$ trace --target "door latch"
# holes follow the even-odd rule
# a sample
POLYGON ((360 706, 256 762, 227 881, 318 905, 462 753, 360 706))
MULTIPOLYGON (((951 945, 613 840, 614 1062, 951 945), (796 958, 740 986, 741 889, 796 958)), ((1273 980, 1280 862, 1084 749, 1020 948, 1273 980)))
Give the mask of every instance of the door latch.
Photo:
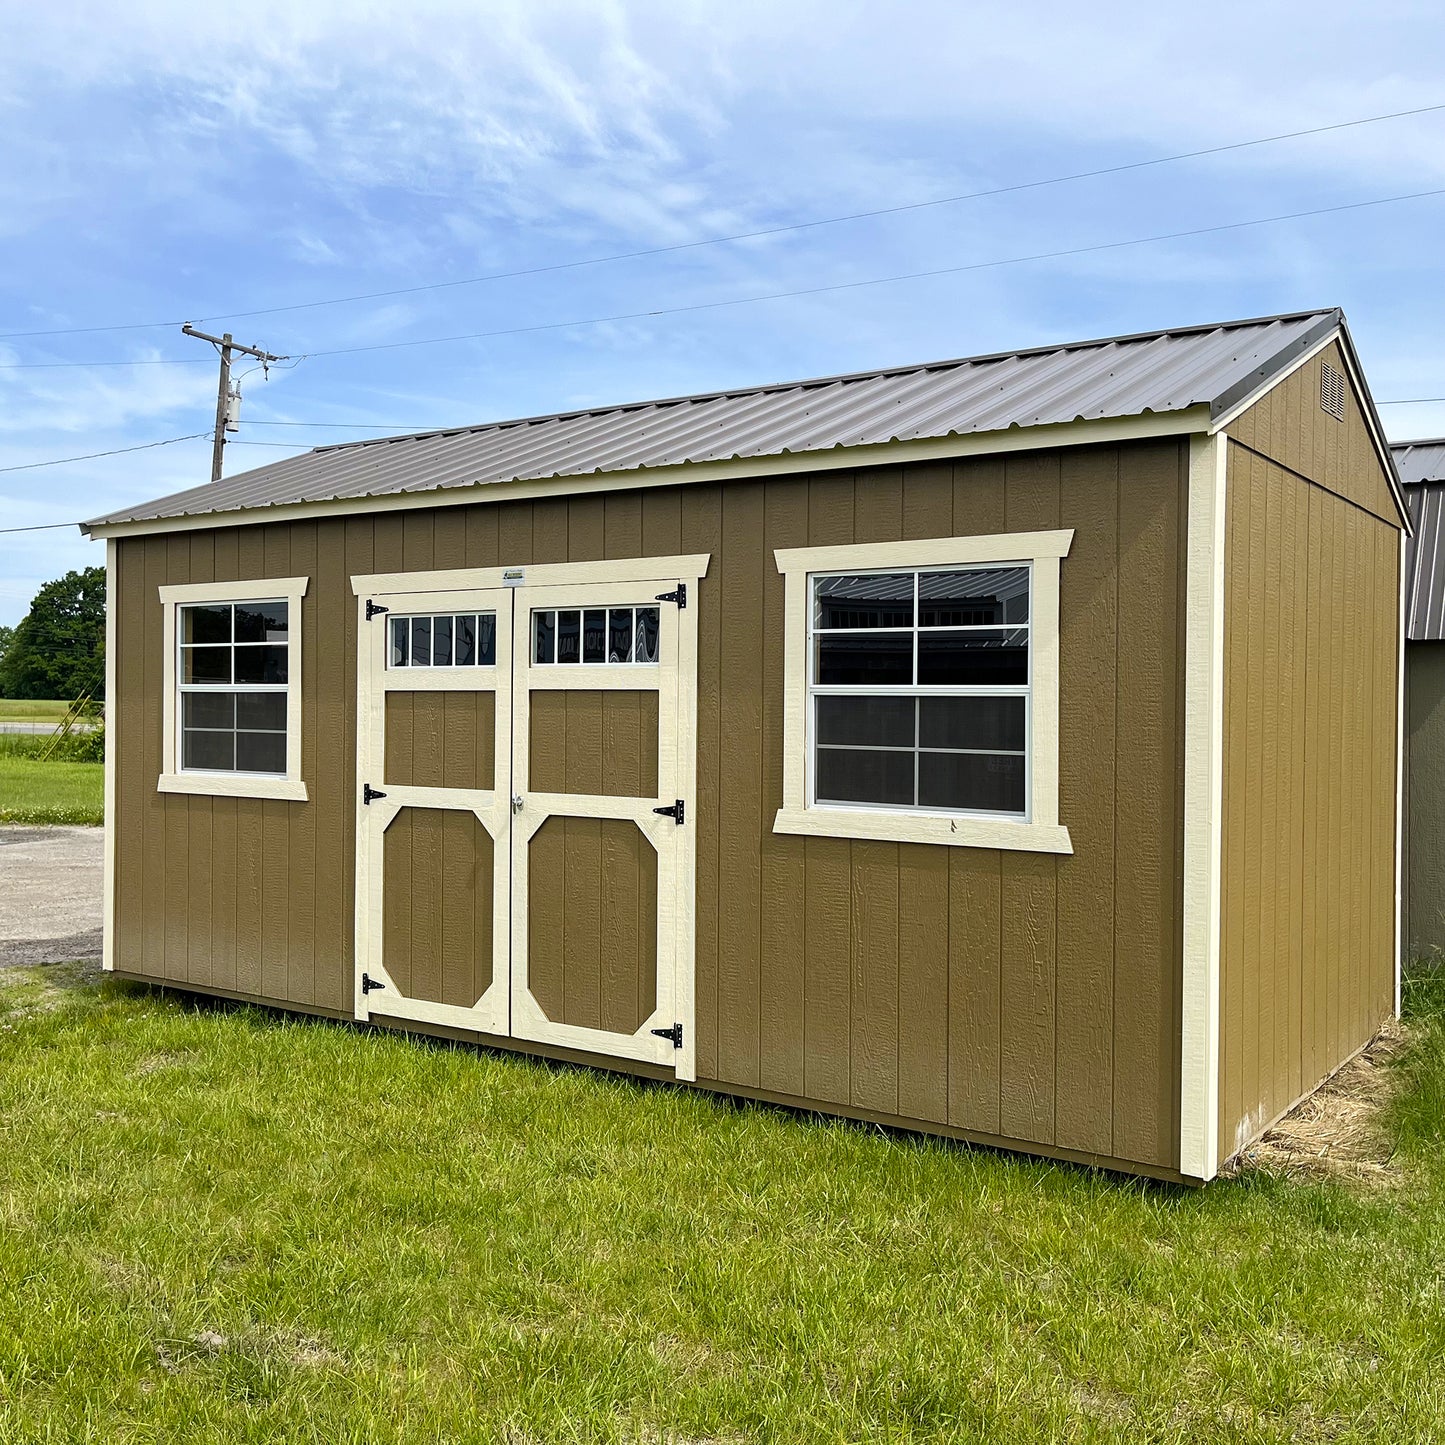
POLYGON ((683 1046, 683 1026, 681 1022, 675 1022, 670 1028, 649 1030, 652 1034, 661 1038, 671 1040, 674 1048, 680 1050, 683 1046))
POLYGON ((511 799, 511 810, 514 815, 519 813, 523 810, 524 804, 523 794, 514 794, 511 799))
POLYGON ((368 782, 363 784, 363 795, 362 800, 364 805, 369 805, 375 800, 385 798, 387 793, 374 789, 368 782))
POLYGON ((368 598, 366 602, 365 609, 366 620, 369 621, 378 615, 388 613, 390 609, 386 606, 375 603, 372 599, 368 598))
POLYGON ((656 595, 655 600, 675 603, 681 609, 685 609, 687 605, 687 584, 680 582, 676 590, 656 595))
POLYGON ((652 810, 655 814, 673 817, 677 825, 682 826, 685 820, 685 807, 684 800, 678 798, 673 805, 656 807, 652 810))
POLYGON ((385 989, 386 985, 378 980, 374 980, 367 973, 363 972, 361 979, 361 991, 363 996, 368 995, 371 991, 385 989))

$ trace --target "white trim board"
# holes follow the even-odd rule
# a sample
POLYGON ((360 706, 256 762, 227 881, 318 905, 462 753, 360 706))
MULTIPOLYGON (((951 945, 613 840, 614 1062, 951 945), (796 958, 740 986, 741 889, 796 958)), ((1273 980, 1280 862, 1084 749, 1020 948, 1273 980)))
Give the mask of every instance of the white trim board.
POLYGON ((508 587, 523 588, 580 583, 590 585, 621 583, 630 584, 684 580, 694 583, 706 575, 711 554, 689 554, 518 566, 354 575, 350 579, 354 596, 397 594, 454 593, 459 597, 470 592, 508 587))
POLYGON ((113 970, 115 966, 116 859, 118 846, 116 812, 117 761, 116 748, 118 645, 117 598, 117 542, 113 539, 106 540, 105 665, 103 809, 103 928, 102 969, 113 970))
POLYGON ((1220 943, 1222 843, 1226 473, 1228 438, 1222 433, 1191 441, 1188 496, 1184 734, 1184 798, 1180 1143, 1180 1173, 1205 1181, 1217 1174, 1220 1049, 1220 943))
POLYGON ((432 489, 305 501, 104 524, 81 524, 82 530, 97 538, 136 536, 373 513, 567 496, 788 475, 832 472, 1073 446, 1100 445, 1205 432, 1211 424, 1208 405, 1201 404, 1175 412, 1104 418, 914 440, 600 472, 455 485, 432 489))

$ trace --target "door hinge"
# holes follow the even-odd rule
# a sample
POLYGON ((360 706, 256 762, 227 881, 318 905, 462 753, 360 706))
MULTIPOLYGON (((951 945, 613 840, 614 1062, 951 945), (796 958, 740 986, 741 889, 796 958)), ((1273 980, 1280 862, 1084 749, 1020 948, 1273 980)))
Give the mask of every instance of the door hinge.
POLYGON ((670 1039, 674 1048, 680 1050, 683 1046, 683 1026, 681 1022, 676 1022, 669 1028, 649 1030, 653 1035, 666 1039, 670 1039))
POLYGON ((363 784, 363 795, 362 800, 364 805, 369 805, 375 800, 385 798, 387 793, 374 789, 368 782, 363 784))
POLYGON ((656 595, 655 600, 659 601, 674 602, 681 609, 685 609, 687 605, 687 590, 686 583, 679 583, 676 590, 656 595))
POLYGON ((378 980, 374 980, 367 973, 363 972, 361 979, 361 991, 364 996, 375 990, 385 989, 386 985, 378 980))
POLYGON ((655 814, 673 817, 677 825, 682 826, 685 820, 685 807, 684 800, 678 798, 673 805, 657 807, 653 809, 655 814))
POLYGON ((373 600, 368 598, 366 602, 365 614, 367 622, 371 620, 377 615, 388 613, 390 609, 386 606, 375 603, 373 600))

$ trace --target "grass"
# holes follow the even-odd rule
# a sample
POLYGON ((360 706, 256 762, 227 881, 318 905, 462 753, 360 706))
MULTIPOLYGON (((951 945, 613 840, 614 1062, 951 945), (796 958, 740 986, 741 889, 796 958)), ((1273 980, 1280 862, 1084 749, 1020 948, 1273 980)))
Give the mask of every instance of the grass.
POLYGON ((0 699, 0 722, 60 722, 70 706, 69 702, 62 700, 0 699))
POLYGON ((99 825, 103 820, 103 764, 98 762, 41 761, 30 754, 28 748, 0 748, 0 823, 99 825))
POLYGON ((69 968, 0 973, 0 1441, 388 1442, 1102 1440, 1407 1441, 1445 1432, 1445 1161, 1441 1158, 1445 1007, 1420 1004, 1420 1047, 1404 1054, 1398 1128, 1406 1182, 1388 1194, 1255 1172, 1191 1192, 819 1121, 525 1060, 217 1005, 195 1006, 69 968))

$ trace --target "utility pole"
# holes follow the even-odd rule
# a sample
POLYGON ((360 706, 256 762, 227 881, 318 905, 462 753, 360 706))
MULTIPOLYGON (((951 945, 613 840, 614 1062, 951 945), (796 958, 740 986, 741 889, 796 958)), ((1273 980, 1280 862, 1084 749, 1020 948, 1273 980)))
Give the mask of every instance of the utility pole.
POLYGON ((212 461, 212 483, 222 478, 223 459, 230 393, 231 352, 236 351, 257 358, 264 366, 274 362, 284 361, 286 357, 273 355, 258 348, 234 342, 231 332, 218 337, 199 331, 189 322, 182 326, 183 334, 211 343, 217 348, 220 358, 220 366, 212 461))

